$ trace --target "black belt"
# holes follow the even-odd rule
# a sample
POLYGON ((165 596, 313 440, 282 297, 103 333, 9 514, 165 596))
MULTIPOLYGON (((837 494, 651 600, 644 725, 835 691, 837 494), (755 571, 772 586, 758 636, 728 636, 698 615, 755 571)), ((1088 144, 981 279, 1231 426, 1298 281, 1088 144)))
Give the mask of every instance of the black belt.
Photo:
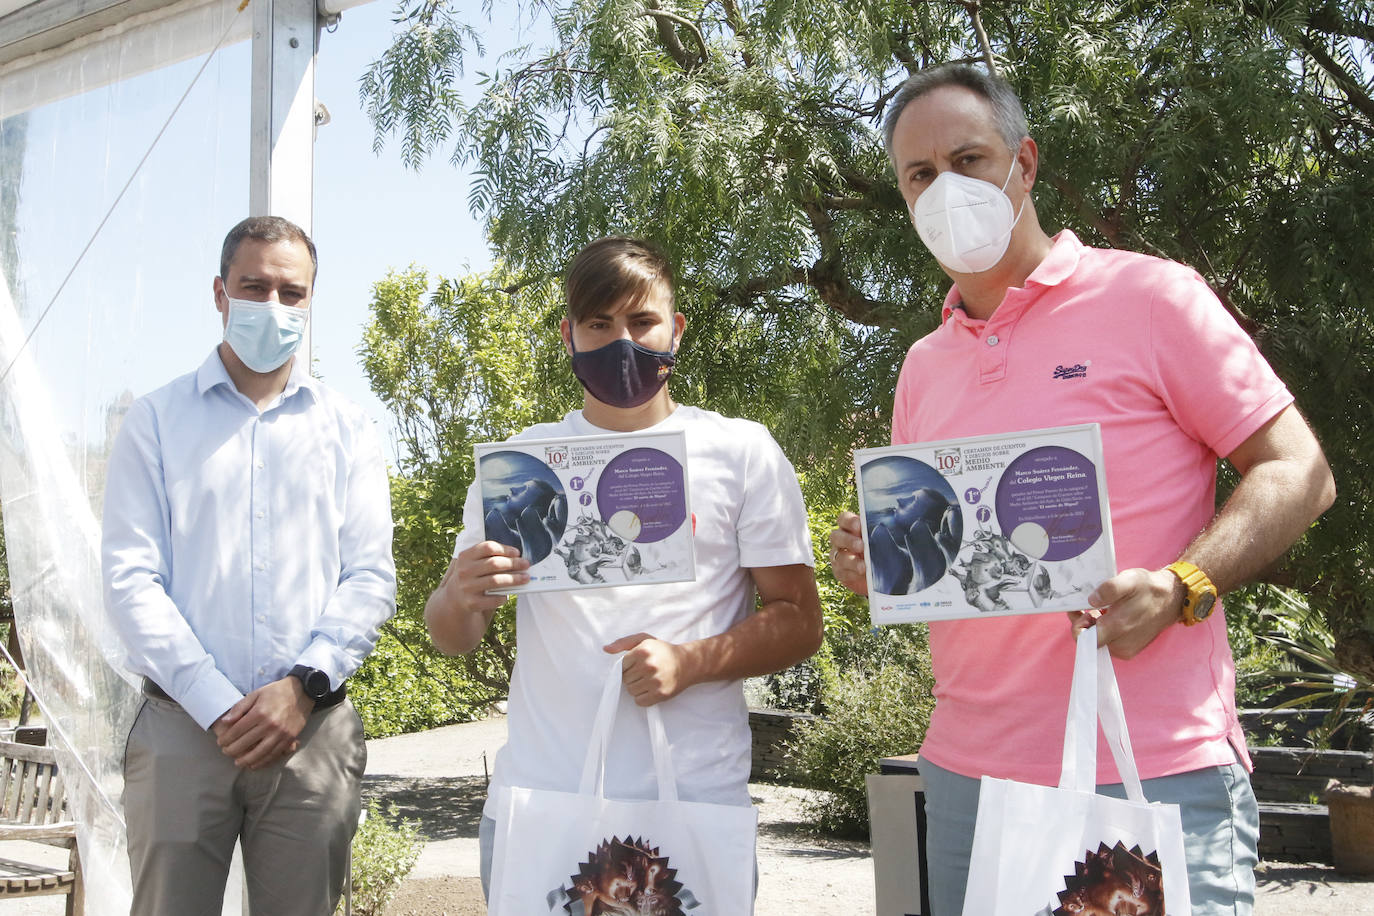
MULTIPOLYGON (((329 708, 339 704, 347 697, 346 681, 337 689, 327 694, 315 703, 315 710, 320 710, 329 708)), ((142 687, 143 693, 148 696, 173 703, 178 702, 150 678, 144 677, 142 687)))

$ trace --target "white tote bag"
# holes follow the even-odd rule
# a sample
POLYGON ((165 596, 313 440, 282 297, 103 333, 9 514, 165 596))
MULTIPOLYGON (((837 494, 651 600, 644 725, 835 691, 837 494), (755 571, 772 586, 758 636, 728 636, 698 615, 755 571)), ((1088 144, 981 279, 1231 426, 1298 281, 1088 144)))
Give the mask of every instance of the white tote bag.
POLYGON ((1129 914, 1133 916, 1188 916, 1191 910, 1179 806, 1146 802, 1136 769, 1110 654, 1096 647, 1096 632, 1089 628, 1078 639, 1059 787, 1049 787, 982 777, 963 916, 1067 916, 1071 914, 1129 914), (1125 786, 1126 801, 1095 794, 1098 717, 1125 786))
POLYGON ((658 800, 615 800, 606 798, 604 787, 605 762, 622 693, 620 658, 610 670, 590 738, 578 793, 511 787, 499 795, 488 916, 751 916, 753 905, 757 811, 752 807, 680 801, 664 726, 658 706, 645 707, 658 789, 658 800))

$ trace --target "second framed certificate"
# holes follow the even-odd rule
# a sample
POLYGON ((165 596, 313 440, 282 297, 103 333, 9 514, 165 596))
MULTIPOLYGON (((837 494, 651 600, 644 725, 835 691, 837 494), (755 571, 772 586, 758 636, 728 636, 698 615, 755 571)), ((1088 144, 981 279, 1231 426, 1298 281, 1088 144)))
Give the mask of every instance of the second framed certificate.
POLYGON ((1116 572, 1099 428, 1096 424, 1083 425, 856 451, 855 457, 872 621, 883 624, 1084 609, 1091 590, 1116 572))
POLYGON ((485 538, 517 548, 530 562, 530 583, 511 592, 545 591, 694 580, 695 572, 684 434, 680 431, 478 444, 475 450, 485 538))

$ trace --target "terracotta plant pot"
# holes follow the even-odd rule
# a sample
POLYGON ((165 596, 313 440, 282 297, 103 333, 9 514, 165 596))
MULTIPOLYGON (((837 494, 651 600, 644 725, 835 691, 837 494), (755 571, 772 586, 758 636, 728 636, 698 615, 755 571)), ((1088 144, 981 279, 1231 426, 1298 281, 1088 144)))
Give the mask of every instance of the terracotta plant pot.
POLYGON ((1374 875, 1374 790, 1369 786, 1345 786, 1332 779, 1326 788, 1325 799, 1329 813, 1333 853, 1336 871, 1348 875, 1374 875))

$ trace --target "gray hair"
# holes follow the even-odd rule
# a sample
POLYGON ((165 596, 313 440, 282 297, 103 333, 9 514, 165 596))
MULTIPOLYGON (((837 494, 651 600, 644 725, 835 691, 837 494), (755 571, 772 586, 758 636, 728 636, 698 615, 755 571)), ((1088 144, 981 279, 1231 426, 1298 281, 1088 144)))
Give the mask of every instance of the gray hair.
POLYGON ((308 235, 296 224, 282 217, 264 216, 244 219, 230 230, 222 245, 219 276, 227 282, 229 267, 242 241, 250 238, 270 244, 280 242, 300 242, 306 246, 312 262, 312 286, 318 272, 318 259, 315 245, 308 235))
POLYGON ((905 81, 891 101, 884 119, 884 143, 889 159, 893 160, 893 138, 897 121, 908 104, 930 91, 947 86, 961 86, 974 92, 989 102, 997 129, 1008 149, 1014 153, 1018 150, 1022 139, 1029 135, 1028 125, 1020 102, 1011 86, 1002 78, 964 64, 945 64, 918 72, 905 81))

